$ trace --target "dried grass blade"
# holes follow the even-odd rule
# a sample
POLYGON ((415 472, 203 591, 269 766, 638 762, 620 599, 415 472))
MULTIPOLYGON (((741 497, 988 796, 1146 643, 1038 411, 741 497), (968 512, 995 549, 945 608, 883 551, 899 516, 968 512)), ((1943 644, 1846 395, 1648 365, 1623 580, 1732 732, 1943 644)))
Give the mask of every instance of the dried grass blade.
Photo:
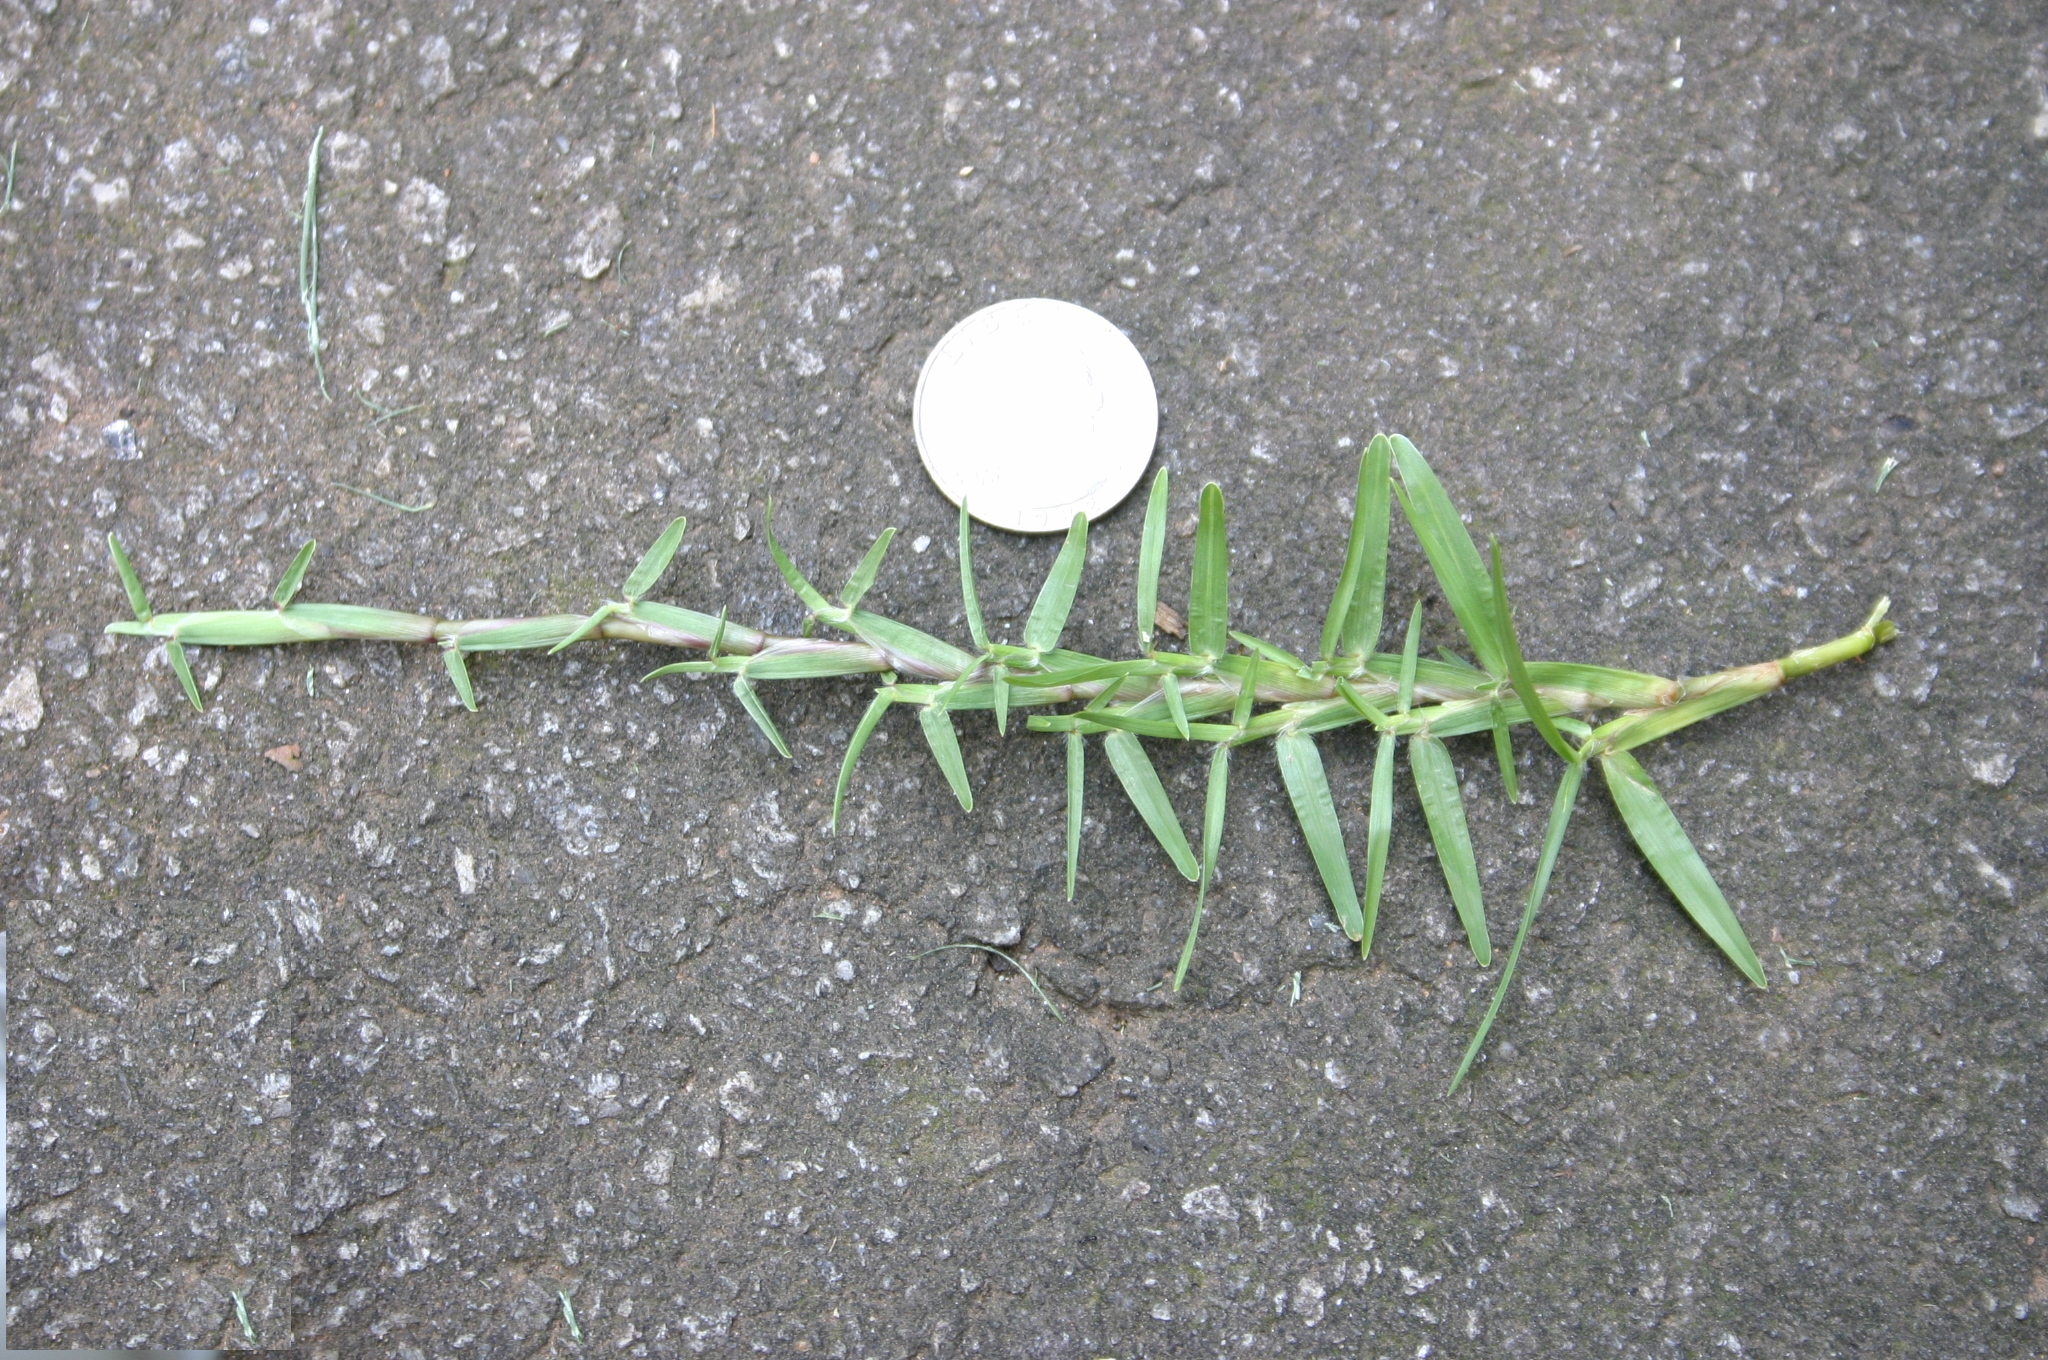
POLYGON ((949 711, 942 704, 935 703, 924 706, 919 713, 920 724, 934 757, 963 810, 972 812, 973 802, 961 751, 949 711))
POLYGON ((272 598, 276 606, 281 609, 289 605, 300 588, 317 546, 316 540, 308 540, 297 553, 274 590, 272 598))
POLYGON ((1228 651, 1228 548, 1222 488, 1212 481, 1202 489, 1190 592, 1189 652, 1213 662, 1228 651))
POLYGON ((1329 785, 1313 737, 1291 730, 1280 733, 1275 742, 1277 760, 1299 824, 1344 933, 1355 943, 1363 937, 1364 923, 1329 785))
POLYGON ((830 825, 831 831, 836 832, 844 800, 859 757, 868 741, 893 701, 887 690, 878 690, 854 731, 841 765, 835 788, 830 825))
POLYGON ((793 758, 790 750, 745 674, 737 674, 734 678, 733 691, 757 726, 780 755, 786 759, 793 758))
POLYGON ((1138 738, 1131 733, 1119 730, 1107 733, 1104 738, 1104 748, 1112 766, 1133 805, 1182 875, 1191 882, 1199 880, 1199 865, 1180 825, 1157 773, 1138 738))
POLYGON ((1079 731, 1069 731, 1066 736, 1066 779, 1067 797, 1066 820, 1066 897, 1069 902, 1074 899, 1082 832, 1084 827, 1085 759, 1085 739, 1079 731))
POLYGON ((1631 754, 1612 751, 1600 757, 1608 788, 1637 845, 1694 921, 1757 987, 1768 986, 1761 964, 1726 899, 1648 773, 1631 754))
POLYGON ((1410 767, 1438 855, 1442 872, 1478 963, 1485 967, 1492 959, 1475 856, 1453 764, 1441 740, 1426 731, 1412 738, 1409 744, 1410 767))
POLYGON ((1088 522, 1085 514, 1077 512, 1072 519, 1063 544, 1034 604, 1025 626, 1025 645, 1042 651, 1056 649, 1070 612, 1085 563, 1088 522))
POLYGON ((1569 763, 1554 797, 1546 838, 1520 923, 1489 1005, 1479 1026, 1468 1046, 1446 1094, 1454 1094, 1474 1063, 1501 1006, 1517 967, 1519 957, 1547 890, 1584 774, 1584 763, 1574 760, 1569 763))
POLYGON ((1500 655, 1491 586, 1476 547, 1459 514, 1425 459, 1405 437, 1395 435, 1390 442, 1401 472, 1401 503, 1441 588, 1481 666, 1494 676, 1504 675, 1504 661, 1500 655))
POLYGON ((623 587, 624 598, 630 602, 636 602, 651 591, 668 569, 679 547, 687 526, 687 517, 678 516, 670 522, 643 555, 623 587))
POLYGON ((1179 992, 1191 962, 1205 911, 1206 897, 1213 874, 1225 816, 1230 759, 1230 746, 1219 742, 1212 751, 1205 801, 1202 840, 1202 853, 1197 903, 1173 978, 1172 989, 1179 992))
POLYGON ((1162 467, 1155 478, 1150 493, 1142 530, 1136 589, 1137 628, 1140 652, 1151 653, 1156 626, 1158 580, 1163 558, 1169 479, 1168 469, 1162 467))

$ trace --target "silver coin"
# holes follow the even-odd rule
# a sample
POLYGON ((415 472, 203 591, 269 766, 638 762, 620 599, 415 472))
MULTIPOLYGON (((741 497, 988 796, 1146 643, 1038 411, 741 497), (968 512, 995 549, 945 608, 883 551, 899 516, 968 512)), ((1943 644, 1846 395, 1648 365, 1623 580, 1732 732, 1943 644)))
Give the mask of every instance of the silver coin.
POLYGON ((927 471, 944 494, 986 524, 1026 534, 1065 531, 1077 510, 1093 521, 1120 503, 1146 470, 1157 435, 1159 407, 1149 369, 1131 341, 1111 322, 1084 307, 1043 297, 1001 302, 974 313, 951 329, 930 353, 919 376, 914 405, 915 439, 927 471))

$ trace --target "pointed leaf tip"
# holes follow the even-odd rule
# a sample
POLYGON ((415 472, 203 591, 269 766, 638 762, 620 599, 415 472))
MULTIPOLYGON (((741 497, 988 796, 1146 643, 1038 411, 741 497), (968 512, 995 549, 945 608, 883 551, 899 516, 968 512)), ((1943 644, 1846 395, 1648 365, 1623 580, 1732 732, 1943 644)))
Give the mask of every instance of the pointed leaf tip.
POLYGON ((1600 757, 1604 776, 1616 805, 1639 848, 1694 921, 1758 988, 1768 985, 1762 966, 1726 899, 1649 774, 1633 756, 1624 752, 1610 752, 1600 757))
POLYGON ((920 724, 934 757, 963 810, 972 812, 973 801, 956 732, 952 724, 950 713, 942 704, 934 703, 921 708, 919 714, 920 724))
POLYGON ((967 502, 964 497, 959 506, 958 550, 963 606, 971 637, 978 651, 986 654, 990 644, 979 602, 972 563, 971 521, 967 502))
POLYGON ((465 708, 472 713, 478 710, 472 686, 460 648, 450 643, 442 647, 444 665, 465 708))
POLYGON ((177 639, 173 638, 166 641, 166 653, 188 700, 196 711, 203 713, 204 707, 183 646, 177 639))
POLYGON ((1218 483, 1205 484, 1201 494, 1195 553, 1191 576, 1189 624, 1190 653, 1213 660, 1226 654, 1229 646, 1228 609, 1228 548, 1223 493, 1218 483))
POLYGON ((1062 546, 1034 604, 1025 627, 1025 645, 1042 651, 1056 649, 1070 612, 1085 563, 1088 522, 1085 514, 1077 512, 1072 519, 1062 546))
POLYGON ((300 549, 290 564, 273 592, 274 603, 280 609, 287 607, 298 592, 317 546, 316 540, 308 540, 300 549))
POLYGON ((889 527, 884 530, 851 574, 840 596, 841 603, 848 609, 856 608, 873 584, 887 551, 897 532, 897 528, 889 527))
POLYGON ((125 551, 115 535, 111 531, 107 536, 107 543, 135 618, 139 622, 147 622, 154 616, 145 591, 125 551))
POLYGON ((1163 466, 1153 480, 1142 531, 1136 588, 1136 618, 1140 652, 1151 652, 1156 625, 1158 580, 1163 556, 1170 473, 1163 466))
POLYGON ((687 517, 679 516, 672 520, 645 553, 625 583, 622 592, 627 601, 637 601, 651 591, 668 569, 679 547, 687 526, 687 517))

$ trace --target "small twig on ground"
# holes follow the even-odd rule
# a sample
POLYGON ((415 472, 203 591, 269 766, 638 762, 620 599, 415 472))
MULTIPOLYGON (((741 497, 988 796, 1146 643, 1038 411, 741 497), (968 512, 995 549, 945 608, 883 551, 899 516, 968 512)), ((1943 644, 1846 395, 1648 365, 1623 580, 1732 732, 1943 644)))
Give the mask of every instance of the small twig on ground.
POLYGON ((372 422, 373 426, 381 425, 395 418, 426 408, 429 403, 423 402, 400 408, 391 408, 381 406, 363 394, 357 393, 358 400, 376 415, 372 422))
POLYGON ((332 399, 326 383, 322 358, 318 310, 319 245, 317 225, 319 147, 325 131, 323 127, 317 130, 308 157, 306 182, 302 205, 302 221, 299 277, 302 306, 305 313, 309 349, 323 396, 332 399))
POLYGON ((962 942, 940 945, 914 955, 913 959, 920 959, 934 953, 957 949, 981 951, 1002 959, 1016 969, 1026 980, 1057 1021, 1065 1019, 1062 1013, 1033 975, 1016 959, 1001 949, 980 943, 962 942))
POLYGON ((430 500, 418 505, 406 505, 365 489, 339 483, 329 483, 334 487, 366 498, 392 509, 405 513, 419 513, 435 508, 436 501, 430 500))

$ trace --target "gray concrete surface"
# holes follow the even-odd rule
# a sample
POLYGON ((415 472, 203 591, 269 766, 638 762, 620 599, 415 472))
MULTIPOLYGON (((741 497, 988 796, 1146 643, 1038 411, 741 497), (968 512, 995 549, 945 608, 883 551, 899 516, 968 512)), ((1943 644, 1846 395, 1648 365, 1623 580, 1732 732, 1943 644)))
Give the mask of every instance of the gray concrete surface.
MULTIPOLYGON (((243 1290, 261 1343, 319 1356, 552 1354, 1636 1356, 2033 1355, 2048 1293, 2042 1093, 2042 583, 2048 576, 2042 245, 2048 22, 2030 5, 922 5, 86 7, 0 3, 0 135, 19 144, 14 208, 0 217, 0 641, 0 884, 18 962, 8 1047, 9 1343, 242 1347, 228 1290, 243 1290), (1188 991, 1162 990, 1191 900, 1097 767, 1079 901, 1060 896, 1062 757, 1052 741, 974 728, 965 745, 980 806, 963 817, 905 723, 869 748, 840 837, 822 827, 860 686, 788 685, 769 696, 797 757, 778 762, 719 687, 637 680, 659 658, 627 646, 477 661, 480 714, 459 709, 432 654, 377 645, 199 655, 208 714, 184 709, 160 654, 98 635, 125 607, 100 544, 118 530, 164 609, 258 603, 303 537, 323 543, 305 597, 475 614, 589 606, 673 512, 695 524, 666 596, 788 630, 800 619, 762 548, 765 497, 799 557, 832 579, 885 523, 905 530, 873 598, 889 613, 959 636, 949 509, 921 477, 906 411, 923 352, 973 306, 1027 293, 1082 301, 1122 325, 1154 365, 1180 524, 1202 479, 1227 488, 1245 626, 1309 646, 1339 561, 1354 442, 1383 427, 1413 436, 1477 526, 1503 538, 1531 653, 1684 674, 1844 632, 1888 591, 1904 636, 1887 650, 1645 752, 1772 968, 1769 991, 1745 989, 1637 860, 1603 796, 1590 792, 1487 1062, 1455 1100, 1441 1092, 1495 973, 1472 967, 1405 791, 1377 957, 1346 957, 1265 751, 1241 761, 1218 892, 1188 991), (313 384, 294 277, 305 148, 325 125, 322 304, 332 402, 313 384), (1012 932, 1071 1017, 1056 1024, 1015 975, 923 947, 1012 932), (434 507, 400 514, 333 484, 434 507)), ((1497 940, 1505 939, 1533 862, 1555 764, 1522 743, 1531 803, 1507 805, 1482 743, 1457 742, 1497 940)), ((1074 630, 1080 645, 1121 652, 1138 518, 1130 505, 1098 525, 1074 630)), ((986 534, 976 552, 997 631, 1018 629, 1053 545, 986 534)), ((1327 759, 1361 843, 1366 744, 1335 741, 1327 759)), ((1428 593, 1420 554, 1396 533, 1394 600, 1428 593)), ((1169 788, 1193 818, 1200 757, 1163 752, 1169 788)))

